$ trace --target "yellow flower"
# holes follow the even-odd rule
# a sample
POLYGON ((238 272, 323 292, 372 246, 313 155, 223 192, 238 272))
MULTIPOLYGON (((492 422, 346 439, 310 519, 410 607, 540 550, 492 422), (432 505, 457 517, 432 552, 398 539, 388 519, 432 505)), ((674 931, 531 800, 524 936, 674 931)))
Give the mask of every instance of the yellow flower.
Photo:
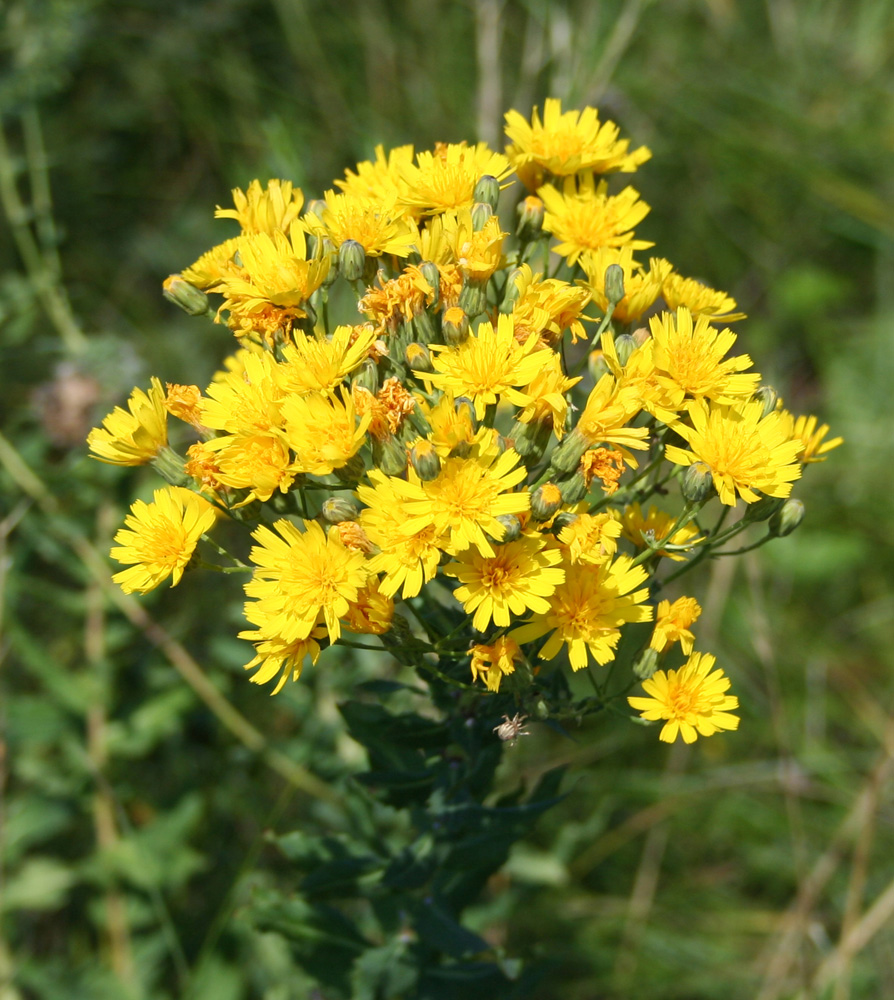
POLYGON ((370 285, 365 294, 358 303, 358 311, 365 315, 374 323, 376 334, 392 334, 396 332, 401 323, 408 323, 429 304, 434 300, 434 290, 416 266, 409 266, 395 278, 383 282, 381 271, 378 278, 379 284, 370 285))
POLYGON ((111 557, 129 567, 113 575, 113 579, 125 593, 149 592, 171 576, 173 586, 179 582, 201 536, 215 524, 216 512, 208 501, 190 490, 180 487, 170 487, 154 491, 154 501, 148 504, 141 500, 136 500, 125 520, 125 528, 119 529, 114 539, 118 544, 111 549, 111 557))
POLYGON ((490 149, 484 141, 470 147, 464 143, 439 145, 434 151, 418 152, 415 164, 405 161, 397 165, 401 178, 400 203, 418 215, 435 214, 451 209, 472 207, 474 190, 481 177, 488 175, 502 181, 512 170, 505 156, 490 149))
POLYGON ((327 475, 346 464, 364 445, 370 414, 358 417, 351 394, 343 391, 341 399, 319 393, 312 393, 305 396, 290 396, 282 404, 284 432, 291 448, 296 454, 295 468, 299 471, 317 476, 327 475))
POLYGON ((688 628, 700 617, 702 609, 693 597, 681 597, 672 603, 668 600, 662 600, 658 606, 655 627, 650 642, 650 647, 659 653, 663 653, 675 642, 679 641, 683 654, 688 656, 692 651, 695 636, 688 628))
POLYGON ((266 502, 276 490, 286 493, 293 483, 297 470, 291 462, 289 449, 279 434, 239 434, 218 437, 204 443, 204 448, 209 452, 216 453, 215 476, 218 483, 234 489, 248 489, 250 493, 241 506, 255 499, 266 502))
POLYGON ((502 243, 508 233, 502 230, 498 216, 492 215, 479 231, 474 229, 470 208, 463 208, 458 210, 446 212, 432 220, 428 227, 429 241, 443 247, 437 256, 425 255, 425 259, 433 260, 437 263, 456 263, 464 277, 477 282, 483 282, 490 278, 500 265, 502 258, 502 243), (449 259, 441 259, 445 249, 449 254, 449 259))
POLYGON ((234 237, 216 246, 204 254, 190 266, 182 271, 181 275, 182 279, 198 288, 203 289, 218 285, 224 277, 238 274, 238 266, 233 261, 238 249, 239 237, 234 237))
POLYGON ((341 635, 340 618, 348 613, 351 602, 356 602, 360 591, 367 583, 368 574, 363 554, 346 548, 335 531, 326 536, 320 524, 305 520, 303 532, 289 520, 279 519, 274 525, 276 533, 266 526, 259 527, 252 534, 258 545, 252 548, 250 557, 256 568, 252 578, 245 586, 246 596, 256 599, 256 604, 246 604, 246 617, 259 628, 254 639, 275 640, 285 644, 310 637, 321 616, 332 643, 341 635))
POLYGON ((463 584, 454 591, 454 597, 463 604, 464 610, 473 615, 472 624, 477 631, 485 631, 491 623, 501 628, 510 626, 512 615, 520 616, 530 611, 544 613, 550 608, 547 599, 565 579, 565 570, 556 565, 561 561, 561 554, 556 548, 546 548, 546 539, 540 535, 524 535, 516 540, 496 547, 493 556, 485 556, 472 546, 459 554, 456 562, 449 563, 444 569, 445 575, 457 578, 463 584))
POLYGON ((534 378, 525 388, 525 395, 531 399, 516 416, 520 423, 537 423, 550 421, 557 439, 561 440, 564 434, 564 424, 568 408, 567 392, 582 379, 578 378, 567 378, 563 372, 560 356, 551 352, 539 352, 533 356, 547 359, 534 378))
POLYGON ((777 411, 764 416, 762 403, 753 400, 736 406, 710 404, 703 398, 692 403, 689 412, 693 427, 678 423, 674 429, 688 442, 691 451, 670 445, 666 446, 666 457, 672 462, 686 467, 699 460, 709 467, 715 487, 722 503, 734 507, 737 493, 749 504, 761 498, 754 490, 773 497, 789 497, 793 481, 801 477, 801 467, 796 463, 801 444, 788 439, 784 422, 777 411))
POLYGON ((118 406, 105 417, 100 428, 91 429, 86 442, 95 457, 104 463, 128 466, 142 465, 150 462, 167 442, 165 394, 159 379, 153 376, 148 394, 138 388, 134 389, 128 401, 128 412, 118 406))
POLYGON ((566 258, 569 265, 573 265, 583 253, 605 247, 617 247, 628 245, 634 250, 649 248, 652 243, 634 239, 633 229, 643 220, 650 210, 648 205, 640 200, 639 193, 630 185, 614 196, 607 195, 607 184, 603 181, 597 186, 592 175, 583 175, 577 182, 572 178, 566 179, 561 192, 552 185, 546 185, 537 190, 546 207, 543 228, 560 242, 553 250, 566 258))
POLYGON ((498 692, 502 678, 515 672, 515 661, 523 661, 524 657, 517 643, 509 637, 504 636, 497 639, 491 644, 474 644, 471 648, 471 669, 473 681, 483 678, 489 691, 498 692))
POLYGON ((620 361, 613 336, 608 330, 601 336, 602 358, 611 373, 616 379, 618 392, 627 395, 642 408, 670 426, 678 421, 678 412, 685 408, 685 397, 680 388, 658 369, 655 363, 655 341, 650 337, 632 351, 623 366, 620 361))
POLYGON ((693 316, 689 309, 680 306, 674 314, 665 312, 650 319, 650 328, 654 344, 653 359, 659 382, 666 387, 675 403, 681 401, 683 396, 706 397, 721 403, 732 403, 752 396, 760 381, 759 373, 739 374, 752 365, 751 358, 746 354, 724 359, 735 342, 736 336, 729 328, 720 331, 709 325, 709 320, 703 316, 698 317, 693 326, 693 316))
POLYGON ((380 635, 388 631, 391 627, 394 611, 394 603, 391 596, 383 592, 377 578, 372 576, 366 586, 359 591, 357 600, 350 603, 349 610, 343 618, 343 623, 348 630, 354 633, 380 635))
POLYGON ((730 681, 719 668, 711 673, 716 658, 710 654, 693 653, 685 665, 678 671, 657 671, 650 679, 643 681, 643 688, 650 697, 628 697, 628 703, 648 721, 666 720, 659 736, 660 741, 671 743, 681 734, 685 743, 693 743, 698 735, 709 736, 721 730, 736 730, 740 720, 728 711, 738 707, 738 698, 724 694, 730 688, 730 681))
POLYGON ((444 551, 454 555, 473 545, 485 556, 495 555, 489 536, 498 541, 504 537, 505 527, 496 519, 502 514, 517 514, 529 509, 529 493, 509 491, 526 477, 526 468, 517 465, 519 457, 511 448, 498 457, 489 455, 469 458, 451 457, 442 462, 441 471, 436 479, 421 484, 410 468, 408 481, 393 478, 389 481, 398 495, 404 512, 404 534, 411 536, 428 526, 433 526, 438 535, 446 535, 448 540, 443 545, 444 551))
POLYGON ((417 596, 423 585, 435 576, 441 555, 439 545, 442 535, 433 524, 422 523, 415 532, 408 534, 405 530, 406 515, 401 494, 394 487, 395 481, 376 469, 367 473, 373 486, 359 485, 356 494, 367 506, 360 514, 360 524, 371 542, 380 550, 368 560, 369 572, 386 574, 380 585, 380 592, 392 597, 402 587, 402 598, 417 596))
POLYGON ((305 395, 315 392, 328 393, 337 387, 368 357, 376 336, 375 331, 368 325, 358 327, 339 325, 330 338, 319 336, 307 336, 299 332, 294 333, 294 342, 283 347, 282 351, 283 361, 275 370, 275 380, 285 394, 305 395))
POLYGON ((303 222, 308 231, 320 237, 328 237, 337 248, 349 240, 359 243, 367 256, 376 257, 389 253, 402 258, 407 256, 418 238, 416 227, 402 217, 402 212, 397 207, 394 198, 386 202, 354 194, 337 193, 331 190, 325 193, 325 206, 319 214, 309 213, 305 216, 303 222))
MULTIPOLYGON (((295 682, 299 679, 305 659, 309 656, 313 665, 318 661, 321 649, 319 640, 326 637, 326 628, 318 624, 307 638, 286 642, 276 637, 256 642, 256 657, 244 666, 246 670, 258 668, 249 680, 257 685, 267 683, 279 674, 282 674, 270 695, 275 695, 283 688, 290 675, 295 682)), ((247 630, 239 633, 240 638, 252 640, 257 638, 258 633, 247 630)))
POLYGON ((465 448, 472 445, 476 438, 476 433, 473 423, 471 406, 467 403, 457 406, 453 392, 445 391, 434 406, 420 398, 421 408, 431 429, 429 438, 439 456, 445 459, 455 448, 465 448))
POLYGON ((634 460, 626 454, 626 449, 646 450, 648 446, 645 440, 648 436, 648 429, 626 426, 640 410, 640 404, 634 393, 618 387, 611 375, 604 375, 591 392, 573 434, 578 434, 591 446, 597 444, 616 444, 624 453, 629 462, 634 460))
POLYGON ((216 208, 215 218, 229 218, 237 221, 243 233, 261 233, 288 232, 291 223, 298 218, 304 203, 302 190, 293 186, 292 182, 273 179, 268 180, 266 190, 262 188, 259 181, 255 178, 244 193, 239 187, 232 190, 235 209, 216 208))
POLYGON ((271 234, 263 232, 243 236, 238 239, 238 251, 242 267, 237 275, 226 274, 213 290, 224 293, 225 299, 224 307, 238 317, 249 318, 271 306, 288 311, 289 315, 300 318, 305 315, 302 306, 322 283, 329 269, 329 257, 321 255, 307 260, 305 238, 299 222, 293 221, 287 235, 277 230, 271 234))
POLYGON ((596 564, 581 562, 566 567, 566 580, 549 599, 550 609, 546 613, 535 615, 531 622, 513 630, 510 636, 520 643, 531 642, 548 633, 552 633, 538 654, 541 659, 552 660, 566 645, 571 666, 576 671, 588 666, 588 653, 601 665, 613 660, 621 629, 625 623, 651 621, 654 609, 642 603, 649 597, 647 588, 635 590, 648 580, 643 566, 632 566, 632 558, 621 556, 611 563, 596 564))
POLYGON ((207 396, 201 400, 201 421, 207 427, 233 434, 251 435, 256 434, 268 434, 281 427, 280 401, 284 394, 277 380, 277 364, 271 353, 264 351, 257 353, 241 349, 232 360, 229 371, 223 373, 207 387, 207 396))
MULTIPOLYGON (((640 503, 634 502, 625 509, 623 513, 617 512, 624 537, 639 549, 647 547, 644 535, 655 542, 664 541, 673 546, 691 546, 697 542, 698 529, 694 524, 690 524, 676 530, 671 537, 667 538, 668 533, 677 521, 677 517, 660 510, 654 505, 650 505, 648 512, 644 517, 640 503)), ((657 554, 675 561, 685 561, 685 555, 676 551, 661 548, 657 554)))
POLYGON ((587 277, 586 287, 590 290, 593 300, 604 313, 608 307, 608 299, 605 293, 605 272, 610 265, 615 264, 621 267, 624 275, 624 296, 614 308, 613 319, 623 323, 629 323, 640 318, 657 300, 662 293, 663 283, 671 272, 672 264, 663 258, 650 258, 648 273, 633 258, 633 248, 628 245, 618 248, 605 247, 581 255, 580 263, 587 277))
POLYGON ((583 310, 590 298, 587 289, 573 286, 558 279, 541 280, 542 274, 534 275, 529 265, 522 264, 513 280, 520 295, 512 310, 516 339, 523 343, 533 333, 537 333, 543 340, 545 345, 554 346, 560 341, 566 329, 570 329, 573 344, 586 335, 581 319, 583 310))
POLYGON ((484 418, 487 406, 503 399, 522 407, 532 402, 531 397, 517 390, 531 383, 551 355, 537 350, 537 338, 532 335, 523 346, 515 340, 513 320, 510 315, 500 314, 496 331, 488 320, 480 324, 477 331, 457 348, 434 344, 430 345, 435 373, 413 372, 441 389, 469 397, 473 401, 478 419, 484 418))
POLYGON ((579 513, 572 522, 560 530, 558 536, 559 542, 565 547, 570 563, 584 562, 596 564, 606 562, 613 557, 617 549, 617 540, 621 533, 621 526, 611 514, 606 512, 594 515, 579 513))
POLYGON ((797 460, 803 464, 822 462, 826 460, 826 453, 841 445, 844 439, 840 436, 827 441, 823 440, 829 431, 829 425, 824 424, 817 428, 818 421, 816 416, 800 416, 796 418, 787 411, 783 410, 779 412, 787 431, 789 439, 798 443, 800 447, 797 460))
POLYGON ((628 153, 629 140, 618 140, 619 129, 611 120, 600 124, 596 108, 588 107, 582 111, 570 110, 562 113, 560 99, 548 98, 545 103, 542 123, 535 106, 530 124, 515 110, 507 111, 505 133, 512 143, 507 149, 507 154, 520 178, 530 190, 535 190, 547 173, 557 176, 565 176, 588 170, 598 173, 631 172, 650 158, 651 153, 645 146, 628 153))
POLYGON ((393 200, 399 195, 401 188, 401 165, 413 163, 413 145, 405 145, 391 150, 386 154, 384 148, 381 144, 375 147, 375 161, 362 161, 357 166, 357 171, 345 170, 345 181, 335 181, 336 186, 346 193, 354 196, 367 198, 375 202, 387 203, 393 200))
POLYGON ((715 290, 692 278, 685 278, 675 273, 670 273, 663 280, 662 293, 669 310, 675 310, 682 306, 687 307, 694 316, 705 316, 712 320, 731 322, 745 318, 746 314, 734 312, 737 305, 736 300, 724 292, 715 290))
POLYGON ((197 385, 182 385, 166 383, 167 393, 165 403, 166 410, 177 418, 198 428, 202 426, 201 400, 202 396, 201 391, 197 385))

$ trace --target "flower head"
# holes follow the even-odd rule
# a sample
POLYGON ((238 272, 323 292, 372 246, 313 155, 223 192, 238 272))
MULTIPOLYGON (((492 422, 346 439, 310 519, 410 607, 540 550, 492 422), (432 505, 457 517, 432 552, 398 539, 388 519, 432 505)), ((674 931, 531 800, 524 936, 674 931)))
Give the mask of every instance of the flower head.
POLYGON ((506 636, 497 639, 491 644, 474 644, 471 648, 471 669, 473 681, 483 678, 489 691, 498 692, 503 677, 515 672, 515 663, 524 661, 524 656, 516 641, 506 636))
POLYGON ((660 741, 671 743, 681 734, 685 743, 695 742, 697 735, 708 736, 722 730, 736 730, 740 720, 728 710, 738 708, 738 698, 725 694, 731 683, 720 668, 712 671, 716 658, 710 654, 692 653, 687 662, 680 670, 658 671, 649 679, 643 682, 643 688, 650 697, 628 697, 628 703, 648 721, 666 720, 659 736, 660 741))
POLYGON ((784 422, 777 410, 765 416, 760 401, 749 401, 737 406, 709 404, 704 398, 692 402, 689 412, 692 427, 681 423, 674 428, 689 443, 690 451, 671 445, 666 445, 666 457, 672 462, 686 467, 699 460, 707 465, 721 502, 730 506, 735 505, 737 492, 748 504, 761 498, 756 490, 773 497, 789 497, 793 481, 801 477, 801 469, 796 460, 802 445, 789 439, 784 422))
POLYGON ((556 176, 566 176, 588 170, 598 173, 631 172, 651 157, 650 151, 644 146, 628 153, 629 140, 619 140, 619 127, 610 121, 600 123, 597 109, 588 106, 583 111, 571 110, 562 113, 560 99, 547 98, 542 122, 535 106, 530 123, 517 111, 511 110, 505 114, 506 124, 505 133, 512 143, 507 149, 507 154, 520 178, 530 190, 535 190, 546 173, 556 176))
POLYGON ((255 178, 244 193, 239 187, 232 190, 234 209, 225 209, 218 206, 215 212, 215 218, 229 218, 237 221, 243 233, 261 233, 288 232, 291 223, 298 218, 304 203, 302 190, 293 186, 292 182, 273 179, 268 180, 266 190, 255 178))
POLYGON ((142 465, 150 462, 167 442, 165 394, 159 379, 153 377, 148 394, 138 388, 134 389, 128 401, 128 410, 117 407, 103 419, 102 427, 92 429, 87 438, 88 446, 98 459, 109 464, 128 466, 142 465))
POLYGON ((649 647, 662 654, 675 642, 679 641, 684 655, 691 654, 695 635, 688 629, 701 615, 701 608, 693 597, 681 597, 672 603, 668 600, 662 600, 658 606, 655 626, 649 647))
POLYGON ((477 631, 485 631, 491 623, 499 627, 509 627, 512 616, 520 617, 529 611, 545 612, 550 608, 547 599, 565 579, 565 571, 557 565, 561 560, 561 554, 556 548, 546 548, 546 539, 540 535, 524 535, 514 541, 496 546, 492 556, 486 556, 472 546, 459 554, 456 561, 447 565, 444 570, 445 574, 456 578, 462 583, 453 593, 468 614, 473 614, 472 625, 477 631))
POLYGON ((217 515, 211 504, 198 494, 181 487, 170 487, 154 491, 153 503, 136 500, 125 520, 125 526, 116 533, 114 540, 118 544, 111 549, 111 557, 129 567, 113 575, 113 579, 127 593, 151 591, 171 575, 173 587, 179 582, 200 537, 212 528, 217 515))
POLYGON ((424 215, 441 213, 446 210, 472 206, 475 187, 482 176, 490 175, 501 181, 511 170, 508 158, 490 149, 483 141, 471 147, 464 143, 439 145, 434 151, 424 151, 417 154, 415 164, 403 162, 398 165, 401 177, 400 202, 415 214, 424 215))
POLYGON ((285 644, 310 637, 320 618, 324 622, 331 641, 336 641, 341 633, 339 619, 348 613, 352 602, 356 602, 360 591, 366 584, 368 575, 363 554, 346 548, 336 531, 326 534, 317 522, 305 521, 303 531, 286 518, 274 523, 275 532, 263 525, 252 533, 258 543, 251 551, 250 557, 256 568, 252 579, 245 586, 246 595, 257 603, 246 605, 246 617, 259 628, 254 639, 275 639, 285 644))

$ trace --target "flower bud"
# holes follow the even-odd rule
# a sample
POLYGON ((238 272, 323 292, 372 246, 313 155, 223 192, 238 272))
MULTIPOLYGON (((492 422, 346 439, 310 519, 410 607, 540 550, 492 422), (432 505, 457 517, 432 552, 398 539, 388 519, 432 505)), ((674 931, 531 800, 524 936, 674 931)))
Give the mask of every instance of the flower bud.
POLYGON ((486 305, 486 283, 479 283, 470 281, 466 281, 460 293, 459 300, 459 306, 466 312, 468 316, 476 316, 485 311, 486 305))
POLYGON ((562 494, 556 484, 548 482, 531 492, 530 497, 531 512, 534 519, 540 521, 547 521, 559 510, 563 502, 562 494))
POLYGON ((535 419, 527 423, 515 422, 513 426, 513 437, 515 449, 519 455, 528 460, 538 460, 544 453, 550 440, 552 432, 552 421, 550 417, 535 419))
POLYGON ((585 478, 579 470, 567 478, 558 481, 558 486, 564 504, 576 504, 585 498, 589 491, 589 487, 585 478))
POLYGON ((759 500, 748 504, 743 516, 743 520, 750 523, 765 521, 781 509, 785 502, 783 498, 772 497, 768 496, 761 496, 759 500))
POLYGON ((521 295, 521 290, 518 278, 525 272, 520 268, 515 268, 509 272, 506 283, 503 297, 500 307, 500 312, 506 314, 510 314, 514 309, 518 302, 521 295))
POLYGON ((405 359, 410 369, 423 372, 430 373, 434 371, 431 359, 431 354, 427 347, 415 341, 407 345, 405 352, 405 359))
POLYGON ((317 198, 318 199, 312 199, 307 202, 305 214, 313 214, 322 220, 323 216, 327 209, 326 200, 317 198))
POLYGON ((571 473, 576 470, 583 455, 589 448, 589 443, 580 432, 578 428, 574 428, 562 441, 554 451, 551 458, 551 468, 556 471, 564 473, 571 473))
POLYGON ((431 261, 424 261, 419 264, 420 272, 432 289, 433 295, 433 300, 432 305, 435 306, 438 304, 440 292, 440 272, 436 264, 431 261))
POLYGON ((377 393, 379 386, 379 376, 377 364, 372 358, 366 358, 361 364, 357 371, 351 379, 352 384, 364 389, 374 395, 377 393))
POLYGON ((427 309, 423 309, 415 314, 412 321, 412 329, 414 338, 427 344, 436 341, 437 337, 435 322, 431 314, 427 309))
POLYGON ((355 454, 342 466, 333 470, 337 478, 343 482, 350 483, 356 483, 363 475, 365 471, 365 462, 361 454, 355 454))
POLYGON ((507 515, 500 515, 495 519, 504 526, 505 530, 503 536, 498 541, 501 543, 506 543, 514 541, 518 539, 522 532, 522 527, 519 518, 514 515, 509 514, 507 515))
POLYGON ((354 240, 345 240, 339 248, 339 269, 345 279, 352 282, 360 280, 364 276, 366 269, 366 253, 362 245, 354 240))
POLYGON ((688 467, 682 477, 681 490, 684 498, 689 502, 695 504, 702 503, 709 499, 715 492, 713 480, 710 468, 705 462, 697 461, 688 467))
POLYGON ((485 226, 488 221, 493 215, 493 209, 486 203, 480 202, 474 205, 471 214, 472 227, 474 232, 480 232, 485 226))
POLYGON ((458 416, 467 420, 474 433, 478 428, 478 422, 473 401, 468 396, 458 396, 454 402, 454 407, 458 416))
POLYGON ((778 399, 778 394, 772 386, 766 385, 762 385, 756 391, 753 398, 762 403, 763 407, 762 418, 767 416, 776 410, 778 399))
POLYGON ((465 342, 469 335, 469 318, 466 312, 458 306, 450 307, 442 316, 442 334, 444 341, 447 345, 455 347, 465 342))
POLYGON ((623 299, 625 294, 624 283, 624 275, 623 268, 617 264, 610 264, 606 269, 604 279, 604 289, 606 298, 610 304, 615 305, 623 299))
POLYGON ((372 455, 374 465, 388 476, 397 476, 405 471, 407 464, 407 452, 405 446, 398 441, 393 435, 383 440, 372 438, 372 455))
POLYGON ((604 358, 602 351, 597 349, 591 352, 588 357, 588 370, 592 379, 597 383, 603 375, 610 374, 610 370, 604 358))
POLYGON ((182 457, 166 445, 161 445, 150 461, 158 473, 170 484, 176 486, 191 486, 191 480, 185 471, 185 463, 182 457))
POLYGON ((356 521, 360 513, 360 506, 351 498, 338 496, 340 497, 331 497, 322 504, 321 517, 330 524, 337 524, 344 521, 356 521))
POLYGON ((636 343, 633 337, 627 334, 621 334, 614 338, 614 344, 618 359, 622 367, 626 365, 631 355, 637 347, 636 343))
POLYGON ((328 288, 332 286, 338 278, 340 273, 339 268, 339 252, 332 240, 327 237, 322 240, 323 251, 322 256, 329 258, 329 266, 325 277, 322 284, 324 288, 328 288))
POLYGON ((534 195, 529 195, 520 202, 516 209, 518 216, 517 235, 524 242, 531 242, 539 238, 542 234, 542 229, 545 213, 544 203, 540 198, 534 195))
POLYGON ((803 519, 805 511, 804 502, 790 497, 777 512, 773 514, 769 521, 768 527, 770 535, 777 537, 784 537, 790 534, 799 526, 803 519))
POLYGON ((427 482, 436 479, 441 472, 441 464, 439 456, 431 442, 425 439, 418 439, 410 450, 409 455, 409 461, 422 482, 427 482))
MULTIPOLYGON (((498 180, 493 175, 483 175, 478 181, 474 189, 473 198, 475 202, 486 204, 491 210, 491 214, 496 211, 500 193, 500 186, 498 180)), ((475 227, 476 231, 480 227, 475 227)))
POLYGON ((163 282, 163 294, 166 299, 178 306, 190 315, 195 316, 206 315, 212 311, 209 299, 205 292, 186 281, 180 274, 172 274, 163 282))
POLYGON ((650 647, 646 649, 633 665, 633 672, 636 677, 641 680, 646 680, 652 677, 656 670, 658 665, 658 652, 650 647))

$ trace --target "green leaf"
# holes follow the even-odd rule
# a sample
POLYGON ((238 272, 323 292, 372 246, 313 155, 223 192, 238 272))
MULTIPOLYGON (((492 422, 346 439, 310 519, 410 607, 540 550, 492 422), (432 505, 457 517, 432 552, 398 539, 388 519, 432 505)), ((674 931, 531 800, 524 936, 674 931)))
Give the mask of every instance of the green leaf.
POLYGON ((70 866, 54 858, 34 856, 27 860, 18 871, 7 877, 0 900, 0 909, 8 913, 17 910, 55 910, 64 904, 69 890, 77 882, 77 877, 70 866))

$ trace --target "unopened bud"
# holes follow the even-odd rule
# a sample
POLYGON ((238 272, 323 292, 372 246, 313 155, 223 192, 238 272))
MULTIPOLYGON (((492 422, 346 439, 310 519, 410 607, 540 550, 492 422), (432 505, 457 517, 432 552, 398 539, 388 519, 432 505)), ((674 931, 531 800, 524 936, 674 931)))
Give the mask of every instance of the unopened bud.
POLYGON ((763 406, 762 418, 767 416, 776 410, 778 399, 778 394, 772 386, 766 385, 762 385, 756 391, 753 398, 757 401, 761 402, 763 406))
POLYGON ((547 521, 559 510, 563 502, 562 494, 556 484, 548 482, 531 492, 530 497, 531 512, 534 519, 540 521, 547 521))
POLYGON ((412 327, 414 339, 426 343, 434 342, 437 338, 436 327, 431 313, 427 309, 423 309, 414 314, 412 321, 412 327))
POLYGON ((362 363, 352 379, 352 384, 364 389, 374 395, 377 393, 379 386, 379 376, 377 364, 370 358, 366 358, 362 363))
POLYGON ((589 449, 589 442, 580 432, 578 428, 574 428, 562 441, 554 451, 551 458, 551 469, 567 474, 576 471, 583 453, 589 449))
POLYGON ((765 521, 781 509, 785 502, 784 498, 779 498, 767 496, 762 496, 756 502, 750 503, 747 506, 743 516, 743 520, 750 523, 765 521))
POLYGON ((486 284, 467 280, 460 293, 459 300, 459 306, 470 316, 474 317, 484 312, 486 305, 486 284))
POLYGON ((358 281, 364 276, 366 269, 366 253, 364 247, 358 242, 354 240, 345 240, 339 248, 339 269, 344 278, 351 282, 358 281))
POLYGON ((534 195, 529 195, 521 201, 517 207, 518 223, 516 233, 523 242, 532 242, 541 236, 545 212, 544 203, 540 198, 534 195))
POLYGON ((417 342, 413 341, 406 346, 405 353, 405 359, 410 369, 421 372, 430 373, 434 371, 431 359, 431 354, 427 347, 417 342))
POLYGON ((493 175, 483 175, 478 181, 474 189, 473 198, 475 202, 485 204, 491 209, 491 213, 496 211, 500 193, 500 186, 498 180, 493 175))
POLYGON ((695 504, 703 503, 711 497, 715 490, 711 469, 705 462, 697 461, 688 467, 682 477, 681 490, 683 497, 689 502, 695 504))
POLYGON ((469 317, 463 309, 456 305, 446 310, 442 317, 442 335, 445 343, 450 346, 455 347, 465 342, 469 335, 469 317))
POLYGON ((578 503, 586 497, 589 491, 589 487, 585 478, 579 470, 566 479, 562 479, 557 484, 561 494, 564 503, 569 505, 578 503))
POLYGON ((312 214, 321 219, 328 208, 324 199, 310 199, 306 206, 306 214, 312 214))
POLYGON ((405 446, 392 435, 383 440, 372 438, 372 456, 374 465, 388 476, 397 476, 405 471, 407 464, 407 452, 405 446))
POLYGON ((499 523, 503 525, 505 530, 503 536, 499 540, 500 543, 506 543, 514 541, 518 539, 522 532, 522 527, 519 518, 514 515, 499 515, 496 519, 499 523))
POLYGON ((205 315, 212 311, 209 299, 205 292, 186 281, 180 274, 172 274, 163 282, 163 294, 166 299, 179 307, 192 316, 200 316, 205 315))
POLYGON ((525 272, 520 268, 515 268, 508 274, 503 299, 500 305, 500 313, 508 314, 513 311, 521 296, 521 287, 518 279, 525 272))
POLYGON ((633 337, 627 334, 621 334, 614 338, 614 345, 619 362, 622 367, 625 367, 630 357, 637 347, 636 343, 633 337))
POLYGON ((423 261, 419 266, 419 270, 432 289, 434 298, 432 304, 434 307, 438 303, 440 292, 440 273, 436 264, 431 261, 423 261))
POLYGON ((484 202, 478 202, 473 207, 471 214, 472 225, 474 233, 483 230, 488 221, 493 216, 494 211, 490 205, 484 202))
POLYGON ((360 507, 356 502, 346 497, 332 497, 323 502, 321 513, 322 518, 330 524, 336 524, 345 521, 355 521, 359 517, 360 507))
POLYGON ((422 482, 428 482, 437 478, 441 470, 440 458, 431 442, 425 439, 419 439, 409 451, 409 461, 422 482))
POLYGON ((454 407, 456 412, 459 417, 468 421, 473 433, 478 430, 478 422, 473 401, 468 396, 458 396, 454 402, 454 407))
POLYGON ((588 371, 593 380, 597 383, 603 375, 611 373, 609 368, 604 358, 602 351, 597 349, 591 352, 588 357, 588 371))
POLYGON ((784 537, 792 533, 800 524, 804 518, 805 510, 803 502, 797 499, 789 498, 783 505, 769 520, 768 528, 771 536, 784 537))
POLYGON ((652 677, 656 670, 658 665, 658 652, 650 647, 646 649, 633 665, 633 672, 636 677, 641 680, 646 680, 652 677))
POLYGON ((322 246, 323 250, 322 255, 324 258, 328 257, 329 265, 327 272, 323 280, 323 287, 328 288, 332 286, 339 277, 339 252, 332 240, 325 236, 322 242, 322 246))
POLYGON ((623 268, 617 264, 610 264, 606 269, 604 279, 604 289, 605 295, 609 303, 616 306, 624 297, 625 293, 623 268))
POLYGON ((544 454, 552 434, 552 420, 549 416, 542 419, 533 419, 527 423, 515 422, 513 426, 513 437, 515 449, 523 458, 530 460, 539 459, 544 454))
POLYGON ((363 475, 365 471, 365 462, 361 454, 355 454, 342 466, 333 470, 337 478, 343 482, 352 484, 357 482, 363 475))

